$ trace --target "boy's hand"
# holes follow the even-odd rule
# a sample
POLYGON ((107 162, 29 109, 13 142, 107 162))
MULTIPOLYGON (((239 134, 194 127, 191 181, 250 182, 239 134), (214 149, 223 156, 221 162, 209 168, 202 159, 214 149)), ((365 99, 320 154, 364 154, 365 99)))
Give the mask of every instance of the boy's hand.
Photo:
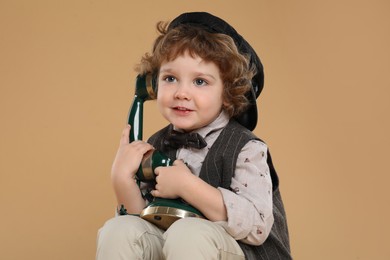
POLYGON ((129 136, 131 125, 127 125, 123 131, 120 141, 118 150, 112 166, 111 175, 113 181, 126 181, 130 180, 134 178, 135 174, 138 169, 145 154, 150 151, 154 149, 152 145, 143 141, 135 141, 129 144, 129 136))
POLYGON ((157 167, 155 170, 156 177, 156 181, 155 190, 152 191, 152 196, 157 197, 175 199, 175 198, 182 197, 180 192, 183 192, 183 188, 187 183, 191 181, 191 178, 197 177, 191 173, 190 169, 186 166, 184 162, 180 160, 174 160, 173 166, 167 167, 157 167))

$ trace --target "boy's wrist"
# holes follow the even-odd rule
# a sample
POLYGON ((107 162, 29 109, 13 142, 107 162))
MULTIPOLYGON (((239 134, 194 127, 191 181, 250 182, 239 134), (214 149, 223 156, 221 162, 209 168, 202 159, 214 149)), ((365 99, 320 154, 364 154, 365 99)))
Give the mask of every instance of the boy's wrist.
POLYGON ((113 182, 135 182, 135 174, 130 175, 128 174, 113 173, 112 171, 111 176, 112 183, 113 182))
POLYGON ((122 177, 112 177, 111 182, 112 180, 112 184, 115 190, 128 190, 139 189, 139 187, 136 179, 134 178, 124 177, 120 176, 122 177))

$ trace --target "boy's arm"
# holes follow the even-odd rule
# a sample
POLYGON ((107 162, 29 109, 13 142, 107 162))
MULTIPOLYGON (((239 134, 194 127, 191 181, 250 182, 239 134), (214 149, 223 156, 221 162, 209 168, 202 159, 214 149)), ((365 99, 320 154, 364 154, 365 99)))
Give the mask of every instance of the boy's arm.
POLYGON ((134 178, 144 155, 149 151, 153 150, 153 146, 143 141, 135 141, 129 144, 129 137, 130 127, 128 124, 123 131, 118 150, 112 166, 111 175, 111 179, 119 208, 122 204, 129 214, 139 214, 145 206, 145 202, 142 196, 139 188, 134 178))
MULTIPOLYGON (((223 200, 222 193, 216 188, 207 183, 200 178, 192 174, 190 174, 189 178, 187 178, 183 185, 181 189, 180 197, 199 210, 206 216, 206 218, 212 221, 227 221, 227 213, 225 205, 223 200)), ((186 167, 182 161, 177 161, 177 164, 181 164, 186 167)))
POLYGON ((175 198, 179 197, 183 199, 194 207, 201 211, 206 217, 208 219, 212 221, 227 221, 227 215, 221 192, 198 177, 194 175, 186 165, 180 160, 176 160, 172 167, 157 167, 155 170, 157 184, 151 194, 156 197, 171 198, 175 198))
POLYGON ((267 162, 267 145, 260 141, 252 140, 244 146, 239 155, 236 166, 235 173, 232 179, 230 190, 226 189, 220 188, 227 209, 228 221, 223 224, 227 232, 236 239, 248 244, 257 245, 263 244, 269 234, 274 222, 273 213, 273 201, 272 182, 269 168, 267 162))
POLYGON ((112 182, 118 205, 117 210, 119 211, 122 205, 126 210, 128 214, 139 214, 145 206, 145 202, 142 196, 139 188, 136 182, 133 180, 125 179, 127 180, 120 180, 120 178, 112 178, 112 182))

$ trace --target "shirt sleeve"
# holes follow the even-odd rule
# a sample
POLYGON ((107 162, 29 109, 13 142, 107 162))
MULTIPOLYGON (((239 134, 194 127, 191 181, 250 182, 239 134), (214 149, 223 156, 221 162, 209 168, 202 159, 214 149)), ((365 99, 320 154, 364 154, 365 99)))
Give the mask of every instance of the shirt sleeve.
POLYGON ((235 173, 232 179, 230 190, 222 188, 217 188, 221 191, 227 211, 228 220, 225 222, 219 222, 232 237, 245 243, 253 245, 260 245, 265 241, 269 234, 274 221, 272 205, 272 182, 269 168, 267 162, 267 146, 263 142, 256 140, 252 140, 244 146, 239 155, 237 160, 235 173))

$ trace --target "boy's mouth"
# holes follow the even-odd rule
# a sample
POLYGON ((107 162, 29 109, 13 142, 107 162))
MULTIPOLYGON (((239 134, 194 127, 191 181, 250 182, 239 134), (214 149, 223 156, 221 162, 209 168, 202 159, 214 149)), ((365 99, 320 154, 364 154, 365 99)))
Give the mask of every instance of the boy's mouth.
POLYGON ((193 111, 191 109, 184 107, 177 106, 172 108, 175 110, 182 111, 184 112, 185 111, 193 111))

